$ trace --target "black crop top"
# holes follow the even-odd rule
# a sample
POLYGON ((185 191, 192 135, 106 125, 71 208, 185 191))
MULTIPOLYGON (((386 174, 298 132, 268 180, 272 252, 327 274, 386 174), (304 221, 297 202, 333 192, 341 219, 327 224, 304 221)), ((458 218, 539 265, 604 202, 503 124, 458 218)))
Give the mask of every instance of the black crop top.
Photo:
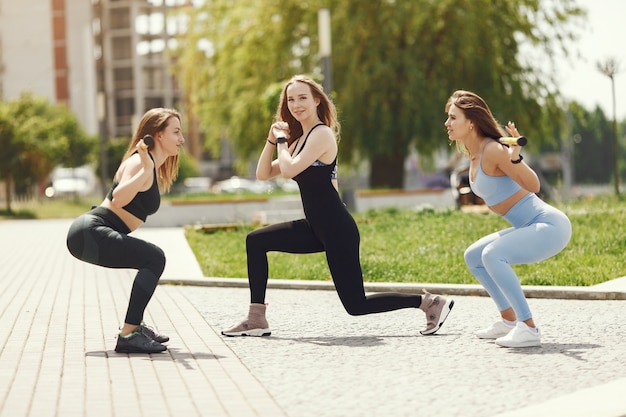
MULTIPOLYGON (((155 166, 154 171, 153 183, 148 190, 142 192, 138 192, 135 196, 123 209, 145 222, 147 218, 147 216, 156 213, 160 205, 160 195, 158 187, 156 168, 155 166)), ((107 200, 112 201, 113 197, 113 191, 120 183, 115 179, 107 195, 107 200)), ((150 153, 149 156, 154 161, 150 153)))

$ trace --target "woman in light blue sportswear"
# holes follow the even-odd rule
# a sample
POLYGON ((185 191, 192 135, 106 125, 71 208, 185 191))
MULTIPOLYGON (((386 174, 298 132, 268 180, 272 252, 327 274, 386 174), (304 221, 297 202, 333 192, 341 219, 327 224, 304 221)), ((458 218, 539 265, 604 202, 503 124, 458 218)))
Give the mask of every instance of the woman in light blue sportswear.
MULTIPOLYGON (((483 286, 495 302, 503 319, 486 328, 474 333, 481 339, 495 339, 495 344, 506 347, 528 347, 541 345, 541 335, 533 320, 531 312, 517 276, 510 265, 535 263, 554 256, 564 249, 571 237, 571 223, 565 214, 541 200, 535 193, 540 190, 540 182, 536 174, 523 160, 520 146, 500 144, 499 139, 504 133, 484 100, 473 92, 458 90, 449 99, 445 108, 448 114, 445 124, 449 138, 470 158, 470 186, 473 192, 484 200, 490 210, 506 219, 512 227, 487 235, 474 243, 464 252, 465 261, 471 272, 483 286)), ((520 136, 514 124, 509 122, 505 129, 512 138, 520 136)))

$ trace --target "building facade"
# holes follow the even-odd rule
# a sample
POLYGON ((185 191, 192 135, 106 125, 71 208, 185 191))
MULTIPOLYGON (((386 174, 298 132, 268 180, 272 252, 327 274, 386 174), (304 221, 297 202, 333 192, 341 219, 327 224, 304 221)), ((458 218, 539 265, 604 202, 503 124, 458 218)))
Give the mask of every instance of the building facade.
POLYGON ((175 81, 169 70, 169 60, 166 51, 182 28, 177 16, 171 14, 177 6, 183 5, 186 1, 142 0, 92 0, 93 14, 93 29, 95 48, 94 62, 97 82, 97 91, 100 119, 105 122, 104 132, 107 137, 130 136, 136 123, 147 109, 157 107, 175 107, 181 97, 175 81))
POLYGON ((87 1, 45 0, 0 0, 0 100, 12 100, 27 92, 44 97, 52 102, 66 104, 76 115, 86 131, 93 134, 98 131, 96 104, 96 77, 93 55, 94 45, 91 26, 91 3, 87 1))
POLYGON ((179 19, 168 17, 169 11, 187 2, 180 0, 0 0, 0 100, 11 100, 26 92, 45 97, 52 102, 65 104, 76 114, 84 129, 91 134, 99 133, 106 137, 129 136, 135 123, 148 108, 155 107, 174 107, 180 96, 173 77, 169 73, 166 49, 180 29, 179 19))

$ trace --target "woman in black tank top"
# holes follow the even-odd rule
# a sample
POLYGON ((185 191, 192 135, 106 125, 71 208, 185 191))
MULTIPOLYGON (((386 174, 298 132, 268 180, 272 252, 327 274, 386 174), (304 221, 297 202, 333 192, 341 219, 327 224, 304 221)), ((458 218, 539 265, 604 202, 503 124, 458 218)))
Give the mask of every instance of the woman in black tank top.
POLYGON ((351 315, 363 315, 407 308, 420 308, 427 314, 427 326, 420 332, 425 335, 434 333, 442 326, 454 303, 451 299, 425 292, 425 295, 393 293, 365 294, 359 255, 360 236, 356 223, 339 196, 336 176, 338 123, 335 107, 323 91, 322 87, 308 77, 295 76, 284 87, 276 116, 277 122, 272 125, 257 165, 257 179, 267 180, 279 175, 293 179, 298 183, 305 215, 304 219, 275 224, 253 231, 247 236, 246 245, 251 302, 248 315, 243 321, 221 334, 228 336, 269 336, 271 332, 265 316, 266 305, 265 300, 268 276, 267 252, 308 253, 325 252, 329 268, 336 290, 345 309, 351 315), (275 147, 279 156, 273 160, 275 147))
POLYGON ((93 264, 111 268, 137 269, 137 273, 134 280, 124 323, 117 340, 116 352, 157 353, 168 349, 162 344, 170 339, 160 334, 143 322, 144 311, 154 292, 165 267, 165 256, 162 250, 153 244, 127 235, 146 221, 147 216, 156 212, 160 204, 160 189, 168 191, 178 172, 178 151, 184 140, 181 129, 180 116, 176 110, 157 108, 148 111, 143 117, 117 172, 111 189, 101 204, 79 217, 72 223, 67 236, 67 246, 71 254, 78 259, 93 264), (142 140, 147 134, 152 136, 153 144, 149 146, 142 140))

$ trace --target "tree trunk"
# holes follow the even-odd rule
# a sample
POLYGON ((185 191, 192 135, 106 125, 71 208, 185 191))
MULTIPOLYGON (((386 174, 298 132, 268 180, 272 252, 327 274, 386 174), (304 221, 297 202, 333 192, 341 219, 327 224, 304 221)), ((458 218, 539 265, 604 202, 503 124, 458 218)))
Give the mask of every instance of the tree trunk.
POLYGON ((404 154, 401 152, 394 152, 393 154, 381 155, 376 155, 371 159, 370 182, 370 187, 378 189, 382 188, 393 189, 403 189, 404 183, 404 154))
POLYGON ((12 180, 10 175, 5 178, 5 188, 6 202, 6 206, 7 214, 11 214, 12 213, 11 202, 11 186, 12 180))

